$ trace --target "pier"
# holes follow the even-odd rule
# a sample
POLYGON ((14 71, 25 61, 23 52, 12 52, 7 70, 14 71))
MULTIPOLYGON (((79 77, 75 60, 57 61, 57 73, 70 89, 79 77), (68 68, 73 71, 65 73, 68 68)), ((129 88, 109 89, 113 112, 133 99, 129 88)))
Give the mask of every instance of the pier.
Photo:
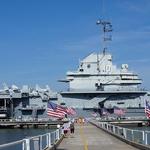
POLYGON ((63 139, 63 140, 58 147, 57 150, 83 150, 81 149, 88 150, 101 150, 99 149, 108 150, 110 149, 113 150, 119 149, 124 150, 135 150, 137 149, 127 144, 112 136, 108 134, 96 127, 88 123, 89 124, 81 125, 77 125, 76 123, 75 130, 75 134, 73 135, 67 135, 69 136, 63 139))
POLYGON ((21 140, 17 141, 13 141, 13 142, 0 145, 0 149, 5 149, 3 148, 14 150, 18 149, 25 150, 83 150, 101 150, 99 149, 107 150, 109 149, 114 150, 118 149, 125 150, 134 150, 138 149, 145 150, 150 150, 150 141, 148 140, 150 136, 150 131, 144 131, 131 129, 118 126, 112 124, 107 122, 102 122, 95 120, 90 119, 89 122, 84 123, 75 123, 75 133, 73 134, 69 133, 66 135, 63 134, 63 130, 62 126, 59 127, 53 131, 49 133, 46 133, 42 135, 38 135, 33 137, 27 137, 21 140))
POLYGON ((150 119, 144 118, 135 118, 133 119, 127 119, 113 120, 100 120, 100 122, 105 122, 120 126, 141 126, 145 125, 149 126, 150 124, 150 119))
POLYGON ((0 128, 32 128, 45 127, 47 128, 52 127, 50 128, 54 127, 56 128, 58 124, 61 125, 65 122, 61 121, 14 121, 3 119, 4 120, 0 120, 0 128))

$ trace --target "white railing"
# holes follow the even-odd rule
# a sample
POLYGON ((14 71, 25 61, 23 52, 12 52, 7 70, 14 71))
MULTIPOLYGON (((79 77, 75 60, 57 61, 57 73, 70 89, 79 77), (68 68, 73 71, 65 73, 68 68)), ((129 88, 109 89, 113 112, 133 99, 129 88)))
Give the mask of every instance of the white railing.
POLYGON ((36 136, 27 138, 13 142, 5 144, 0 145, 0 149, 7 150, 11 149, 12 150, 45 150, 46 148, 50 148, 54 145, 55 145, 56 142, 60 140, 61 136, 63 135, 62 128, 61 128, 59 129, 58 129, 52 132, 41 135, 36 136))
POLYGON ((106 122, 102 122, 92 121, 91 122, 99 127, 112 133, 125 139, 129 141, 133 141, 133 142, 145 145, 150 145, 150 131, 136 130, 127 128, 119 127, 121 126, 116 126, 106 122))

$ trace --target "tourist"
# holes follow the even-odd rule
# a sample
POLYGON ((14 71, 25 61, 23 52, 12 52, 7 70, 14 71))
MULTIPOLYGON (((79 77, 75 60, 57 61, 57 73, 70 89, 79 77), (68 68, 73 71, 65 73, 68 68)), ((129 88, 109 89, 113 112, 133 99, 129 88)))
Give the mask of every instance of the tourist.
POLYGON ((74 134, 74 128, 75 130, 74 123, 75 122, 71 122, 70 126, 70 130, 71 134, 74 134))
POLYGON ((67 137, 68 135, 68 133, 70 129, 70 123, 68 122, 64 123, 63 126, 64 136, 67 137))

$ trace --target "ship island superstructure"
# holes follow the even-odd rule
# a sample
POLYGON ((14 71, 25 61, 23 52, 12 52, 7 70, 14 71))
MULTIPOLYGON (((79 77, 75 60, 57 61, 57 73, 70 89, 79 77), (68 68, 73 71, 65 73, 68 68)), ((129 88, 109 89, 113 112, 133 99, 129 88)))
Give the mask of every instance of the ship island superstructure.
POLYGON ((122 64, 120 69, 115 66, 117 65, 113 65, 112 60, 112 55, 108 53, 104 53, 100 54, 92 53, 80 62, 78 70, 75 72, 67 72, 67 79, 69 82, 69 86, 71 91, 76 91, 78 90, 82 91, 86 90, 93 91, 130 91, 140 91, 139 86, 142 82, 142 81, 138 76, 138 75, 128 70, 128 64, 122 64))
MULTIPOLYGON (((92 53, 79 62, 79 66, 77 71, 68 71, 66 75, 66 80, 59 80, 62 82, 69 82, 69 90, 60 93, 61 95, 61 99, 68 105, 78 108, 88 109, 101 108, 105 107, 112 110, 116 106, 120 108, 124 108, 128 109, 126 115, 128 112, 131 116, 132 112, 135 115, 143 114, 144 112, 145 100, 149 99, 148 93, 141 87, 142 81, 137 74, 129 70, 128 64, 122 64, 120 68, 114 65, 112 56, 110 53, 106 52, 107 48, 105 46, 102 53, 92 53)), ((112 31, 111 27, 112 27, 111 23, 99 20, 96 24, 100 24, 103 26, 104 36, 104 42, 105 42, 111 39, 105 34, 112 31)))

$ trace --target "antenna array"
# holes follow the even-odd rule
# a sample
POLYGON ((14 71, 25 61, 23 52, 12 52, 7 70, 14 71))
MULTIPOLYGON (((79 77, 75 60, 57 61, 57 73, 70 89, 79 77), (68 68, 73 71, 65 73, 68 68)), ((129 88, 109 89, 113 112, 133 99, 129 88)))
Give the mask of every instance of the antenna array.
POLYGON ((112 24, 108 21, 104 21, 99 19, 96 23, 97 25, 101 25, 102 26, 103 36, 103 53, 104 55, 107 49, 107 43, 106 45, 107 42, 112 40, 111 32, 113 31, 112 26, 112 24))

